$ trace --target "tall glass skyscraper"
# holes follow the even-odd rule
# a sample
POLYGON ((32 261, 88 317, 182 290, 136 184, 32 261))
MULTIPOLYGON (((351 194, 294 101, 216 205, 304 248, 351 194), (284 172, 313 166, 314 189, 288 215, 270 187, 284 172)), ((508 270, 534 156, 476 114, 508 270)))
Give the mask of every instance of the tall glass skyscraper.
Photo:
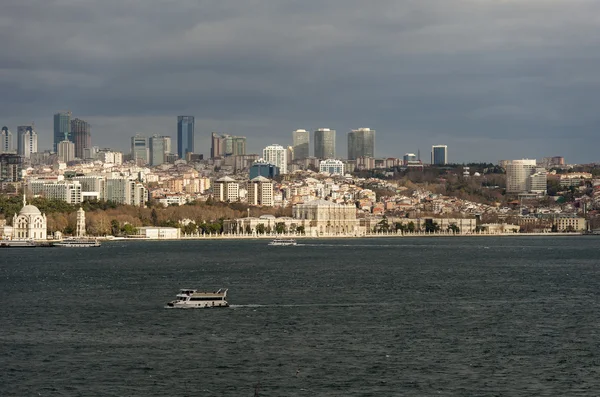
POLYGON ((310 135, 308 131, 304 129, 298 129, 292 132, 293 138, 293 144, 294 160, 299 159, 305 159, 310 156, 309 151, 309 142, 310 140, 309 135, 310 135))
POLYGON ((68 112, 59 112, 54 115, 54 134, 53 149, 56 153, 58 148, 58 143, 66 139, 72 141, 73 141, 71 134, 71 112, 67 111, 68 112))
POLYGON ((434 165, 443 165, 447 164, 448 159, 447 158, 447 145, 434 145, 432 146, 431 157, 431 164, 434 165))
POLYGON ((177 140, 178 154, 179 158, 184 159, 186 158, 187 153, 194 153, 194 126, 195 120, 193 116, 178 116, 177 127, 177 140))
POLYGON ((314 156, 319 159, 328 159, 335 158, 335 149, 336 131, 328 128, 321 128, 314 131, 314 156))
POLYGON ((355 160, 360 157, 369 157, 374 158, 375 144, 375 130, 371 130, 370 128, 359 128, 348 133, 348 160, 355 160))
POLYGON ((12 134, 8 128, 9 127, 3 126, 0 135, 0 153, 11 153, 13 149, 12 136, 12 134))

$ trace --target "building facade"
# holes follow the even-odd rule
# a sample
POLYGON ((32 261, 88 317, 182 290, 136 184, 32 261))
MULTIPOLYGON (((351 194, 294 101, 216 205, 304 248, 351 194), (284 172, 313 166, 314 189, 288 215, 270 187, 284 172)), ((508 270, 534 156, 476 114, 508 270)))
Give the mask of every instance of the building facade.
POLYGON ((322 160, 327 159, 335 158, 335 151, 336 131, 328 128, 320 128, 314 131, 314 157, 322 160))
POLYGON ((434 165, 445 165, 448 163, 447 152, 447 145, 434 145, 432 146, 431 157, 431 164, 434 165))
POLYGON ((61 112, 54 114, 54 139, 53 148, 54 152, 58 152, 58 144, 64 140, 72 140, 71 133, 71 117, 72 115, 70 111, 61 112))
POLYGON ((546 192, 547 184, 547 174, 544 168, 538 167, 535 159, 522 159, 520 160, 509 160, 505 162, 506 176, 506 193, 511 194, 518 194, 533 193, 542 194, 546 192))
POLYGON ((327 173, 333 175, 344 175, 344 163, 340 160, 332 159, 328 159, 320 162, 319 167, 319 172, 327 173))
POLYGON ((74 143, 68 140, 64 140, 58 143, 58 160, 67 163, 73 161, 75 158, 75 147, 74 143))
POLYGON ((268 163, 275 165, 279 170, 280 174, 287 174, 287 150, 283 146, 274 144, 266 147, 263 151, 263 160, 268 163))
POLYGON ((274 185, 272 181, 262 176, 258 176, 253 179, 249 181, 247 188, 248 192, 248 204, 256 206, 274 206, 274 185))
POLYGON ((74 144, 75 153, 75 157, 79 159, 85 159, 84 149, 91 147, 91 127, 89 123, 80 119, 76 118, 71 121, 71 140, 74 144))
POLYGON ((304 159, 310 157, 310 134, 307 130, 303 129, 298 129, 292 132, 293 144, 294 160, 299 160, 304 159))
POLYGON ((348 133, 348 160, 355 160, 360 157, 375 157, 375 130, 371 130, 370 128, 359 128, 348 133))
POLYGON ((17 182, 22 180, 22 170, 23 158, 17 154, 11 153, 0 154, 0 182, 17 182))
POLYGON ((348 235, 352 235, 358 233, 358 222, 356 216, 356 207, 353 205, 343 205, 324 200, 316 200, 302 204, 298 204, 293 207, 293 218, 301 222, 306 234, 311 235, 333 235, 337 234, 348 235))
POLYGON ((14 216, 13 221, 13 239, 22 240, 47 240, 47 219, 45 214, 42 214, 38 208, 32 205, 26 205, 24 196, 24 205, 17 215, 14 216))
POLYGON ((38 149, 38 139, 37 135, 32 124, 27 126, 17 126, 17 137, 18 141, 17 146, 17 154, 25 158, 31 158, 31 153, 37 153, 38 149))
POLYGON ((169 144, 167 138, 170 142, 170 137, 155 135, 149 138, 149 154, 150 160, 149 162, 151 166, 155 166, 160 165, 166 162, 166 157, 169 152, 167 151, 169 144))
POLYGON ((278 167, 265 161, 263 159, 259 159, 250 166, 249 171, 249 179, 251 180, 259 176, 272 179, 276 176, 279 175, 279 171, 278 167))
POLYGON ((194 136, 195 118, 192 116, 178 116, 177 123, 177 141, 178 149, 177 153, 180 159, 185 159, 188 153, 194 153, 194 136))
POLYGON ((213 195, 216 200, 224 202, 235 202, 239 201, 239 183, 235 180, 231 178, 226 176, 215 181, 213 185, 213 195))

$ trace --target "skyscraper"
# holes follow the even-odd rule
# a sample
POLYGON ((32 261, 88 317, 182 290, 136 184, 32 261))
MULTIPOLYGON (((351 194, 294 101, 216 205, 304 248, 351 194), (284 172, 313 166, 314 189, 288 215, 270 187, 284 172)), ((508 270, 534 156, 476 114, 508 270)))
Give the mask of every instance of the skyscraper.
POLYGON ((443 165, 447 164, 448 159, 447 158, 447 145, 434 145, 432 146, 431 157, 431 164, 434 165, 443 165))
POLYGON ((547 173, 543 167, 538 167, 535 159, 522 159, 520 160, 511 160, 506 163, 506 193, 512 194, 517 193, 525 193, 529 192, 538 193, 546 193, 547 173))
POLYGON ((8 153, 12 152, 13 148, 12 138, 12 134, 9 129, 5 126, 1 128, 0 137, 0 154, 3 153, 8 153))
POLYGON ((64 140, 65 138, 72 141, 71 132, 71 117, 72 115, 70 111, 65 112, 59 112, 54 115, 54 139, 53 150, 57 153, 58 143, 64 140))
POLYGON ((348 133, 348 160, 355 160, 360 157, 375 157, 375 130, 371 130, 370 128, 359 128, 348 133))
POLYGON ((150 158, 150 165, 155 166, 162 164, 166 161, 167 148, 170 137, 154 135, 150 138, 149 142, 150 158))
POLYGON ((37 133, 34 131, 33 126, 18 126, 17 131, 18 147, 17 154, 26 158, 30 158, 32 153, 37 153, 37 133))
POLYGON ((223 157, 242 155, 246 154, 246 137, 240 136, 234 136, 227 134, 221 134, 213 132, 211 135, 211 158, 213 159, 223 157))
POLYGON ((178 151, 177 153, 180 159, 185 159, 188 153, 194 153, 194 126, 195 120, 193 116, 178 116, 177 123, 177 143, 178 151))
POLYGON ((323 159, 335 158, 335 147, 336 131, 328 128, 318 128, 314 133, 314 155, 316 158, 323 159))
POLYGON ((84 148, 91 148, 91 129, 90 124, 83 120, 76 118, 71 121, 71 140, 75 146, 75 157, 80 159, 84 159, 84 148))
POLYGON ((304 129, 298 129, 292 132, 293 142, 294 160, 299 159, 304 159, 309 157, 310 155, 309 149, 310 145, 310 135, 308 131, 304 129))
POLYGON ((137 164, 144 165, 148 163, 149 157, 148 140, 146 136, 137 135, 131 138, 131 152, 132 158, 137 164))
POLYGON ((263 160, 268 163, 272 164, 278 167, 280 174, 287 174, 287 150, 283 146, 279 145, 271 145, 263 149, 263 160))

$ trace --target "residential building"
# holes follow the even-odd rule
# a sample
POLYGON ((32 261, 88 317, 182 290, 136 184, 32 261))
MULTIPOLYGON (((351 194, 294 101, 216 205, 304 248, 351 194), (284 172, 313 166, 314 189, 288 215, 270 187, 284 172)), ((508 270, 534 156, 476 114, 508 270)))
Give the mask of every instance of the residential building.
POLYGON ((275 144, 266 147, 263 151, 263 158, 265 162, 272 164, 278 167, 280 174, 287 174, 287 151, 284 147, 280 145, 275 144))
POLYGON ((74 143, 75 151, 75 157, 81 159, 85 159, 84 153, 84 149, 91 147, 91 128, 89 123, 80 119, 76 118, 71 121, 71 136, 70 140, 74 143))
POLYGON ((249 182, 247 187, 248 193, 248 205, 274 206, 274 186, 273 181, 261 176, 257 176, 249 182))
POLYGON ((239 201, 239 183, 233 179, 229 177, 224 177, 215 181, 213 185, 213 195, 216 200, 226 202, 234 202, 239 201))
POLYGON ((211 153, 210 155, 211 159, 219 158, 222 157, 224 152, 223 147, 223 137, 217 133, 213 132, 211 135, 211 153))
POLYGON ((84 148, 83 153, 83 159, 86 160, 96 160, 99 151, 99 147, 97 146, 90 146, 92 147, 88 147, 84 148))
POLYGON ((72 140, 71 133, 71 117, 72 115, 70 111, 65 111, 54 114, 54 141, 53 148, 54 152, 58 152, 58 144, 64 140, 72 140))
POLYGON ((195 120, 193 116, 178 116, 177 123, 177 141, 178 149, 177 153, 180 159, 185 159, 188 153, 194 153, 194 128, 195 120))
POLYGON ((335 151, 336 131, 328 128, 320 128, 314 131, 314 156, 319 159, 323 160, 324 159, 335 158, 335 151))
POLYGON ((106 179, 105 190, 106 192, 105 201, 112 201, 119 204, 126 204, 136 206, 144 206, 148 196, 146 188, 140 183, 130 177, 114 177, 106 179))
POLYGON ((445 165, 448 163, 447 150, 447 145, 434 145, 432 146, 431 157, 431 164, 434 165, 445 165))
POLYGON ((332 175, 344 175, 344 163, 340 160, 332 159, 328 159, 320 162, 319 167, 319 171, 324 173, 328 173, 332 175))
POLYGON ((310 155, 310 134, 307 130, 303 129, 298 129, 292 132, 293 144, 294 160, 298 160, 308 158, 310 155))
POLYGON ((120 152, 116 152, 109 149, 101 149, 100 151, 99 149, 97 156, 98 160, 99 160, 106 164, 107 163, 117 165, 121 165, 123 162, 123 154, 120 152))
POLYGON ((148 164, 149 160, 148 138, 144 136, 138 134, 131 138, 131 153, 132 159, 136 164, 140 165, 144 165, 148 164))
POLYGON ((37 150, 38 139, 37 134, 34 129, 33 125, 27 125, 25 126, 18 126, 17 129, 17 154, 18 154, 25 158, 30 158, 32 153, 37 153, 38 149, 37 150))
POLYGON ((72 178, 73 181, 77 181, 81 186, 81 190, 84 201, 86 197, 95 196, 99 200, 104 200, 106 192, 106 177, 101 175, 87 175, 83 176, 77 176, 72 178))
POLYGON ((0 154, 3 153, 12 153, 13 147, 12 136, 12 132, 8 129, 9 128, 5 126, 1 128, 0 137, 0 154))
POLYGON ((348 160, 355 160, 361 157, 375 157, 375 130, 371 130, 370 128, 359 128, 348 133, 348 160))
POLYGON ((58 143, 58 160, 67 163, 73 161, 75 158, 75 147, 74 143, 68 140, 64 140, 58 143))

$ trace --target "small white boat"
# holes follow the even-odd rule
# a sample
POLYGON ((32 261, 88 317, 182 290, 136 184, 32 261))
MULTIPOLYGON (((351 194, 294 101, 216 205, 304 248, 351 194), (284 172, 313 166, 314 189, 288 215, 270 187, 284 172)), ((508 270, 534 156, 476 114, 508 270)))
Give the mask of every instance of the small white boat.
POLYGON ((55 245, 53 246, 64 247, 77 248, 100 247, 99 241, 95 239, 66 239, 61 241, 53 244, 55 245))
POLYGON ((269 243, 269 245, 276 246, 293 246, 297 245, 297 243, 295 239, 278 239, 276 238, 269 243))
POLYGON ((227 289, 220 289, 215 292, 200 292, 194 289, 181 289, 175 300, 174 300, 166 304, 168 308, 204 308, 225 307, 229 307, 227 300, 226 302, 227 289))

